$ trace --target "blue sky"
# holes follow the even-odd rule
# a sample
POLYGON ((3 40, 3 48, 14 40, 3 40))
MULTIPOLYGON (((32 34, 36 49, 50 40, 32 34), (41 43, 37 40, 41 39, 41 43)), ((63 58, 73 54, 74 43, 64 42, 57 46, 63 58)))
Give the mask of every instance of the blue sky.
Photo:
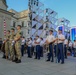
MULTIPOLYGON (((63 17, 69 20, 70 20, 71 23, 70 24, 71 26, 75 26, 76 24, 76 0, 39 0, 44 3, 44 8, 50 8, 56 11, 57 13, 58 11, 58 16, 59 18, 63 17)), ((24 10, 28 8, 28 0, 6 0, 9 8, 8 9, 8 10, 12 8, 13 9, 19 12, 24 10)))

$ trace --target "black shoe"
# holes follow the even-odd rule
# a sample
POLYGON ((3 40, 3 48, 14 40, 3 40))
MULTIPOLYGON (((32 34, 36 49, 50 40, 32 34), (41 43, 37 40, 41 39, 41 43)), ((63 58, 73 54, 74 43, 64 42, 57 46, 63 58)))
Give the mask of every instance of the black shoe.
POLYGON ((40 60, 40 58, 37 59, 40 60))
POLYGON ((14 58, 16 59, 11 61, 13 62, 16 62, 18 59, 19 58, 14 58))
POLYGON ((1 57, 4 59, 6 59, 6 56, 1 57))
POLYGON ((73 57, 75 57, 74 55, 73 57))
POLYGON ((33 58, 30 56, 28 56, 28 58, 33 58))
POLYGON ((64 58, 67 59, 67 57, 64 58))
POLYGON ((32 56, 31 56, 28 58, 32 58, 32 56))
POLYGON ((43 57, 43 55, 40 56, 43 57))
POLYGON ((46 60, 47 62, 51 60, 46 60))
POLYGON ((16 63, 21 63, 21 60, 17 60, 16 63))
POLYGON ((53 60, 50 62, 55 62, 53 60))
POLYGON ((16 60, 12 60, 12 62, 16 62, 16 60))
POLYGON ((57 62, 60 63, 60 61, 57 62))
POLYGON ((38 58, 33 58, 36 59, 38 58))
POLYGON ((64 62, 61 62, 61 64, 64 64, 64 62))

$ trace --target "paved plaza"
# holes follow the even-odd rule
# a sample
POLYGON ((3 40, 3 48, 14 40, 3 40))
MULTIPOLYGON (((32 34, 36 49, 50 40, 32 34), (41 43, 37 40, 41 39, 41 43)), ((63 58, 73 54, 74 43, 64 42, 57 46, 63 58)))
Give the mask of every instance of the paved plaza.
POLYGON ((65 64, 60 65, 62 64, 58 64, 54 62, 55 63, 47 62, 44 60, 47 58, 43 57, 45 58, 41 58, 41 60, 36 60, 32 58, 33 59, 27 58, 26 54, 22 59, 22 63, 18 64, 12 62, 8 60, 2 59, 2 53, 0 53, 0 75, 76 75, 76 58, 72 57, 68 57, 68 58, 65 62, 65 64))

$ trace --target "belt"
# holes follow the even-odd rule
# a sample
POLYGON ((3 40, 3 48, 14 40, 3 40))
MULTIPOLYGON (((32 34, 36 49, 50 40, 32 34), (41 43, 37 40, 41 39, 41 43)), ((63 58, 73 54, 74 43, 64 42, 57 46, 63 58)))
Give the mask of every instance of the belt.
POLYGON ((64 44, 62 43, 57 43, 60 44, 64 44))
POLYGON ((35 46, 39 46, 41 45, 37 45, 35 46))
POLYGON ((52 43, 48 44, 50 45, 54 44, 52 43))

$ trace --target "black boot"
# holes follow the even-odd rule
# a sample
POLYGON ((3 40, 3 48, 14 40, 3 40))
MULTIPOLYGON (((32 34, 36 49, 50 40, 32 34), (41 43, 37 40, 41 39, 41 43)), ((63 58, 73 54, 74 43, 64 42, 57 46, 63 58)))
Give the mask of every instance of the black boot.
POLYGON ((61 64, 64 64, 64 62, 61 62, 61 64))
POLYGON ((5 59, 6 59, 6 56, 4 54, 2 58, 5 59))
POLYGON ((54 60, 51 60, 51 62, 54 62, 54 60))
POLYGON ((18 61, 18 58, 15 58, 15 59, 11 61, 14 62, 18 61))
POLYGON ((45 61, 47 62, 51 60, 49 60, 49 59, 45 61))
POLYGON ((21 60, 17 60, 16 63, 21 63, 21 60))

